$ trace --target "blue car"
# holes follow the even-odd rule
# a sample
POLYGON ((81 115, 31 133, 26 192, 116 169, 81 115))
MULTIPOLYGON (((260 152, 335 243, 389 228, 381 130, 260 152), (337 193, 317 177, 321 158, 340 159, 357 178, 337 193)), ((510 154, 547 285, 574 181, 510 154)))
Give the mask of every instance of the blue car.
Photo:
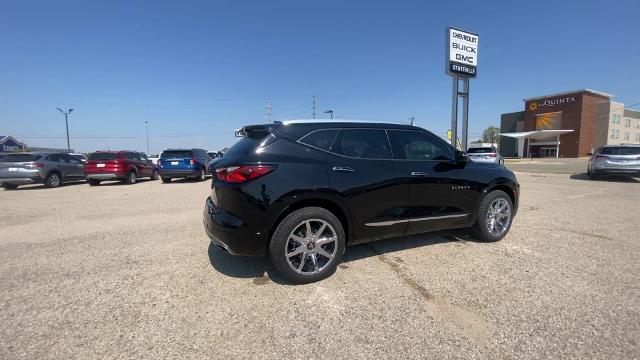
POLYGON ((207 166, 211 159, 206 150, 193 148, 195 149, 170 149, 163 151, 158 161, 158 171, 163 183, 169 183, 174 178, 182 178, 193 179, 199 181, 204 181, 209 173, 207 166))

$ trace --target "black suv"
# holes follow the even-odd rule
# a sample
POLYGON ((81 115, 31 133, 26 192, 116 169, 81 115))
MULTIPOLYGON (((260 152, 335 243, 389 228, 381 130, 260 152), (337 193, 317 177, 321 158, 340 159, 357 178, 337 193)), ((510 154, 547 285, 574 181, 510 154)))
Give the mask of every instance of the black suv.
POLYGON ((247 126, 235 132, 243 138, 211 165, 214 171, 211 196, 207 198, 204 213, 205 230, 214 243, 231 254, 257 256, 268 254, 274 266, 284 277, 293 282, 306 283, 326 278, 334 272, 347 245, 438 230, 471 227, 479 241, 497 241, 504 237, 509 230, 518 205, 519 185, 514 174, 499 164, 479 164, 468 161, 467 156, 428 131, 414 126, 384 123, 293 121, 281 123, 247 126))

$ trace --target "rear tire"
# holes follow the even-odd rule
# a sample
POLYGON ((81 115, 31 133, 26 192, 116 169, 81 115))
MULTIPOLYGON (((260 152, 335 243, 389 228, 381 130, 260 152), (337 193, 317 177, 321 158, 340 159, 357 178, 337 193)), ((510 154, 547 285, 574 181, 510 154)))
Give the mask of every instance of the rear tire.
POLYGON ((206 180, 206 173, 204 168, 201 168, 199 176, 197 177, 197 181, 199 181, 201 182, 206 180))
POLYGON ((479 240, 487 242, 493 242, 501 240, 509 232, 513 218, 513 204, 511 198, 503 191, 499 190, 495 190, 488 193, 482 200, 478 208, 476 224, 472 228, 475 237, 479 240))
POLYGON ((154 170, 150 178, 152 180, 158 180, 159 176, 157 170, 154 170))
POLYGON ((19 185, 13 184, 2 184, 2 187, 7 190, 13 190, 17 189, 19 185))
POLYGON ((101 181, 96 179, 92 179, 88 180, 89 185, 92 186, 96 186, 100 185, 101 181))
POLYGON ((45 180, 44 185, 47 188, 54 188, 58 187, 61 183, 61 178, 59 174, 55 172, 53 172, 49 174, 45 180))
POLYGON ((137 176, 135 172, 136 171, 132 171, 130 172, 129 172, 124 180, 124 183, 129 185, 134 184, 135 184, 137 180, 137 176))
POLYGON ((269 246, 269 252, 271 263, 284 278, 291 282, 300 284, 315 282, 326 278, 334 273, 344 253, 346 240, 345 233, 341 223, 335 215, 326 209, 317 207, 308 207, 294 211, 283 219, 278 225, 271 238, 269 246))
POLYGON ((170 183, 172 180, 172 178, 168 178, 165 177, 161 178, 162 182, 165 183, 170 183))

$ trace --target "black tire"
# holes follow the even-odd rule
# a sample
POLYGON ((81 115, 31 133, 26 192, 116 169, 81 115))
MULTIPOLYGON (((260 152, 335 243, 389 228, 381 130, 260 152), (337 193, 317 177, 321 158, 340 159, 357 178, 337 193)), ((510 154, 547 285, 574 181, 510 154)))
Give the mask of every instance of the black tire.
POLYGON ((152 180, 158 180, 159 178, 159 176, 157 170, 154 170, 150 178, 152 180))
POLYGON ((196 179, 197 181, 201 182, 206 180, 206 173, 204 168, 201 168, 200 173, 196 179))
POLYGON ((100 185, 101 181, 96 179, 89 179, 88 182, 90 186, 96 186, 100 185))
POLYGON ((170 178, 162 177, 161 179, 163 183, 170 183, 172 180, 172 178, 170 178))
POLYGON ((509 232, 513 219, 513 204, 511 198, 503 191, 499 190, 495 190, 488 193, 482 200, 477 210, 477 218, 476 223, 472 228, 474 236, 479 240, 487 242, 493 242, 501 240, 509 232), (509 217, 505 227, 500 233, 492 233, 488 227, 488 218, 490 215, 490 206, 499 199, 505 200, 508 205, 509 217))
MULTIPOLYGON (((344 253, 346 240, 344 230, 341 223, 335 215, 326 209, 317 207, 308 207, 294 211, 283 219, 277 226, 271 238, 269 246, 269 252, 271 263, 286 280, 299 284, 315 282, 326 278, 334 273, 344 253), (316 245, 315 241, 321 240, 316 237, 310 246, 321 249, 328 253, 332 253, 334 257, 330 258, 317 254, 313 255, 317 263, 321 265, 318 272, 300 273, 294 270, 287 257, 287 246, 294 244, 289 242, 289 235, 295 230, 299 229, 308 220, 318 223, 324 222, 331 226, 325 226, 325 231, 335 232, 336 241, 322 245, 316 245)), ((298 264, 302 264, 302 271, 308 266, 312 267, 311 255, 307 256, 306 251, 311 248, 298 243, 297 247, 304 249, 305 253, 299 255, 298 264)), ((316 235, 313 231, 319 232, 319 228, 312 229, 312 236, 316 235)), ((304 238, 308 237, 305 230, 304 238)), ((291 261, 297 261, 293 256, 291 261)))
POLYGON ((45 180, 44 185, 46 188, 55 188, 59 186, 62 182, 62 179, 59 173, 56 172, 52 172, 47 176, 45 180))
POLYGON ((136 171, 130 171, 127 175, 123 181, 124 183, 129 185, 134 184, 136 183, 137 179, 137 174, 134 172, 136 171))
POLYGON ((13 190, 17 189, 19 185, 13 184, 2 184, 2 187, 7 190, 13 190))

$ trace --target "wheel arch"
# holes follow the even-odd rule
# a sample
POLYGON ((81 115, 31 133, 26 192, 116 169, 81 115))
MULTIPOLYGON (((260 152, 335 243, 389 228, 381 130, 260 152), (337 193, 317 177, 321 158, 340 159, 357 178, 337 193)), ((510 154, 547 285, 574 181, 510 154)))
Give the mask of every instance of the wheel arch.
POLYGON ((307 207, 318 207, 326 209, 336 216, 340 222, 344 230, 346 239, 346 244, 349 244, 351 231, 351 222, 348 214, 348 210, 340 202, 325 196, 309 196, 292 202, 286 206, 272 222, 269 231, 269 235, 267 245, 271 240, 272 236, 279 223, 288 215, 297 210, 307 207))

